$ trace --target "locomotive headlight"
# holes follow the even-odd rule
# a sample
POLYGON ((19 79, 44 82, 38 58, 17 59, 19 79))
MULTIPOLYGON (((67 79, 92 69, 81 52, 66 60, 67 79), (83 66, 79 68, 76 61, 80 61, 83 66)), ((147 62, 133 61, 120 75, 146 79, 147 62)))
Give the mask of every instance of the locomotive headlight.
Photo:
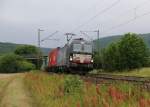
POLYGON ((70 57, 70 61, 74 60, 72 59, 74 58, 70 57))
POLYGON ((93 64, 93 59, 91 61, 93 64))

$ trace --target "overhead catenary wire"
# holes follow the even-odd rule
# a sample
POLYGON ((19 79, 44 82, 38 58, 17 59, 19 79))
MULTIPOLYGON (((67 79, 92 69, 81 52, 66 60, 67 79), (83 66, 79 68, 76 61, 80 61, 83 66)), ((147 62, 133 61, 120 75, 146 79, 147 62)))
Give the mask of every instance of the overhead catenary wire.
POLYGON ((40 41, 42 42, 49 39, 51 37, 57 33, 59 32, 57 31, 55 31, 55 32, 43 39, 40 41))
POLYGON ((136 19, 134 16, 133 18, 122 23, 118 25, 112 27, 104 31, 102 34, 107 33, 107 32, 117 28, 128 24, 140 18, 150 14, 150 10, 149 12, 147 12, 141 15, 136 15, 136 19))
POLYGON ((118 4, 121 0, 116 0, 118 1, 113 2, 111 5, 100 11, 95 15, 88 20, 84 23, 76 27, 72 32, 75 31, 84 26, 88 23, 93 20, 97 17, 101 15, 109 10, 118 4))
MULTIPOLYGON (((147 13, 144 14, 139 16, 137 14, 138 9, 142 7, 148 3, 146 2, 150 2, 150 0, 145 0, 145 1, 137 5, 131 9, 128 10, 122 13, 121 13, 120 17, 121 16, 130 11, 134 11, 134 15, 133 13, 134 17, 135 18, 126 21, 118 25, 112 27, 107 30, 104 31, 104 32, 115 29, 117 28, 125 25, 141 17, 147 15, 147 13)), ((95 19, 95 18, 103 13, 101 10, 102 13, 98 12, 101 13, 99 15, 97 14, 93 17, 87 21, 87 23, 84 23, 79 26, 75 29, 74 30, 74 31, 84 26, 91 21, 95 19)), ((119 0, 115 2, 111 5, 112 7, 110 9, 121 1, 119 0)), ((103 9, 105 10, 106 9, 110 10, 107 8, 103 9)))
POLYGON ((54 39, 46 39, 48 40, 52 40, 59 41, 61 39, 52 38, 54 39))
MULTIPOLYGON (((144 1, 144 2, 136 6, 134 8, 131 9, 130 10, 134 10, 135 12, 134 12, 134 17, 122 23, 119 24, 118 25, 116 25, 108 29, 104 30, 101 34, 104 34, 112 30, 128 24, 144 16, 149 15, 150 14, 150 12, 147 12, 141 15, 137 15, 137 9, 141 7, 144 5, 144 3, 150 2, 150 0, 146 0, 146 1, 144 1)), ((85 31, 85 32, 91 32, 91 31, 85 31)), ((129 10, 128 10, 129 11, 129 10)), ((126 11, 127 12, 127 11, 126 11)), ((93 32, 93 31, 92 32, 93 32)))
POLYGON ((88 34, 83 31, 80 31, 81 33, 82 34, 89 38, 92 42, 93 41, 93 37, 92 39, 88 34))
POLYGON ((150 0, 147 0, 143 2, 136 6, 135 8, 139 8, 144 5, 148 2, 150 2, 150 0))
MULTIPOLYGON (((150 0, 147 0, 143 2, 130 9, 126 10, 126 11, 121 13, 116 19, 119 19, 121 15, 122 16, 125 15, 125 14, 131 12, 129 11, 134 11, 134 16, 138 15, 137 14, 137 12, 136 14, 137 10, 145 5, 146 5, 146 3, 150 2, 150 0)), ((108 22, 108 21, 107 20, 107 22, 108 22)))
MULTIPOLYGON (((133 20, 139 17, 137 14, 137 10, 145 5, 146 5, 146 3, 150 2, 150 0, 145 0, 145 1, 137 5, 131 9, 127 10, 124 12, 122 12, 119 16, 115 18, 116 20, 121 18, 119 17, 125 15, 125 13, 128 13, 130 11, 134 11, 134 15, 133 13, 134 17, 134 18, 127 21, 125 21, 125 22, 115 26, 114 26, 109 29, 113 29, 112 30, 116 28, 117 27, 119 27, 127 24, 133 21, 135 21, 133 20)), ((107 22, 109 21, 108 19, 107 22)), ((90 31, 85 31, 88 32, 90 31)), ((105 31, 106 33, 106 30, 105 31)), ((107 31, 108 31, 108 30, 107 29, 107 31)), ((101 32, 101 34, 102 34, 102 33, 101 32)))
MULTIPOLYGON (((125 14, 131 12, 129 11, 133 11, 134 12, 133 16, 134 14, 134 18, 136 18, 137 12, 137 10, 145 5, 149 2, 150 2, 150 0, 147 0, 139 4, 134 7, 123 12, 116 17, 112 17, 113 19, 113 23, 115 19, 116 20, 120 19, 120 15, 122 18, 125 14)), ((112 19, 109 19, 104 22, 107 22, 112 21, 112 19)), ((93 25, 93 24, 92 23, 92 25, 93 25)))

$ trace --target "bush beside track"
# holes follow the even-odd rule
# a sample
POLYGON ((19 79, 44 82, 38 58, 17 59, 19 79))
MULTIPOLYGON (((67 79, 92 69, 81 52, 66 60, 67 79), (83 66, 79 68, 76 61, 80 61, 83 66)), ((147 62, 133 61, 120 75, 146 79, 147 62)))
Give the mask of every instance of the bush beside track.
POLYGON ((6 55, 2 55, 0 58, 0 73, 15 73, 24 71, 28 71, 34 69, 35 69, 35 65, 31 64, 33 63, 28 62, 24 59, 22 59, 24 58, 18 55, 12 54, 4 54, 6 55))

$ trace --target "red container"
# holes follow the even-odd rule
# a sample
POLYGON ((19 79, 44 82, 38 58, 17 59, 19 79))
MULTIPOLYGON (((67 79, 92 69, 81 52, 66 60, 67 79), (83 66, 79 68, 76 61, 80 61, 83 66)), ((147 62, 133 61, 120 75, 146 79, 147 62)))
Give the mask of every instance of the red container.
POLYGON ((53 67, 57 66, 57 62, 58 54, 59 49, 57 48, 55 49, 53 49, 49 54, 49 60, 48 67, 53 67))

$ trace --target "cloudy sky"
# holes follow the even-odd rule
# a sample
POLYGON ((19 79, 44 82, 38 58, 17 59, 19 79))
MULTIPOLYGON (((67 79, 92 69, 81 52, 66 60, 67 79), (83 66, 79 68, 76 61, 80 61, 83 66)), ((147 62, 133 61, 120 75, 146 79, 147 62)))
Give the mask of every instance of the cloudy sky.
MULTIPOLYGON (((37 29, 40 28, 44 30, 41 34, 41 38, 44 38, 50 35, 55 31, 59 31, 57 34, 53 35, 52 39, 61 39, 58 41, 51 41, 47 40, 42 43, 42 47, 52 47, 61 46, 65 44, 66 40, 65 33, 70 32, 74 33, 79 36, 75 37, 82 37, 90 39, 80 34, 80 31, 91 31, 95 30, 100 29, 101 37, 105 37, 107 36, 119 34, 123 34, 127 32, 144 33, 150 33, 150 0, 0 0, 0 42, 9 42, 25 44, 30 44, 37 45, 37 29)), ((96 34, 93 32, 87 34, 93 39, 96 39, 96 34)))

